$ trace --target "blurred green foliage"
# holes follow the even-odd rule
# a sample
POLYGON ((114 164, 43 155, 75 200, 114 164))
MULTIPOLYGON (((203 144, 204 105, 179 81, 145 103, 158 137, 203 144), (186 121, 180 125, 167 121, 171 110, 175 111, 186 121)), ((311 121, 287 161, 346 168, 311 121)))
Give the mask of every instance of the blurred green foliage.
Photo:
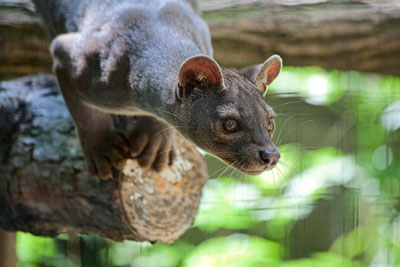
POLYGON ((254 177, 244 175, 226 167, 212 156, 206 156, 211 176, 219 179, 210 179, 205 187, 201 204, 192 228, 173 244, 151 244, 144 242, 114 242, 94 236, 80 236, 77 242, 71 244, 65 235, 53 239, 18 233, 17 247, 20 266, 63 266, 79 264, 70 260, 71 247, 77 247, 80 252, 80 265, 85 266, 298 266, 400 266, 400 78, 339 71, 326 72, 318 68, 284 68, 283 73, 271 87, 266 100, 277 111, 277 131, 275 137, 282 155, 281 162, 273 171, 254 177))

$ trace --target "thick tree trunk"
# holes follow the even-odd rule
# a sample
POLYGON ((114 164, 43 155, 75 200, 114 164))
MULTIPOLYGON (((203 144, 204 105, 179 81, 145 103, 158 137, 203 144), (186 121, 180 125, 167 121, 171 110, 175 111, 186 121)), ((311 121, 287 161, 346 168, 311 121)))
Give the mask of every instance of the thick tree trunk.
POLYGON ((14 232, 10 232, 4 231, 0 229, 0 266, 5 267, 15 267, 17 263, 16 250, 16 233, 14 232))
MULTIPOLYGON (((312 65, 330 69, 355 70, 387 74, 400 75, 400 5, 398 0, 388 0, 384 1, 366 0, 341 1, 333 0, 278 0, 274 1, 248 0, 206 0, 200 2, 200 8, 211 29, 216 59, 224 66, 242 67, 251 64, 258 63, 273 53, 278 53, 283 57, 285 66, 301 66, 312 65)), ((12 77, 46 71, 50 71, 51 61, 48 51, 48 43, 32 4, 27 0, 3 0, 0 4, 0 77, 12 77)))
MULTIPOLYGON (((24 231, 40 235, 54 235, 67 232, 91 233, 117 240, 127 239, 172 242, 187 230, 191 225, 199 203, 202 189, 207 177, 204 159, 193 147, 177 134, 176 145, 177 158, 172 166, 158 174, 150 171, 141 169, 134 160, 128 160, 122 173, 115 170, 113 179, 106 181, 88 176, 73 125, 60 94, 53 76, 40 75, 28 77, 8 82, 0 82, 0 228, 9 231, 24 231)), ((115 122, 121 131, 132 123, 125 117, 116 117, 115 122)))

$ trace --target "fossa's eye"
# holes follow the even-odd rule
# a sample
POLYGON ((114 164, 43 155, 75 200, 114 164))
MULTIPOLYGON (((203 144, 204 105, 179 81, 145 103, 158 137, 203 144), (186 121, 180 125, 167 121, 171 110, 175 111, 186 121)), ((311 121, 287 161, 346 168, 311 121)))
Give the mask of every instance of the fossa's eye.
POLYGON ((229 133, 232 133, 236 132, 240 130, 240 125, 238 121, 234 119, 224 119, 226 120, 222 120, 222 125, 224 130, 229 133))
POLYGON ((275 124, 274 120, 270 119, 269 121, 268 119, 267 125, 267 129, 271 136, 274 132, 275 130, 275 124))

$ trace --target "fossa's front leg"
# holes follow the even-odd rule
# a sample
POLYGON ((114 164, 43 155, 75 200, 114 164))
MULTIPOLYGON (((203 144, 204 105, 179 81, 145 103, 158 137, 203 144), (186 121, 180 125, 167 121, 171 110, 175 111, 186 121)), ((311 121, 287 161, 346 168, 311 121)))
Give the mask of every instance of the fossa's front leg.
POLYGON ((174 132, 171 127, 153 117, 141 116, 132 132, 128 136, 130 147, 121 135, 118 135, 114 129, 111 114, 104 112, 112 110, 113 104, 118 115, 118 110, 129 95, 129 90, 121 95, 124 85, 118 83, 124 76, 119 77, 118 75, 125 72, 112 72, 106 81, 101 80, 101 73, 99 53, 96 49, 100 49, 97 43, 93 43, 92 39, 87 40, 79 33, 67 33, 59 36, 53 41, 51 49, 53 56, 55 73, 68 108, 78 128, 78 134, 90 172, 104 178, 111 177, 111 167, 122 168, 125 159, 129 157, 137 158, 139 165, 159 171, 172 162, 174 155, 172 147, 174 140, 174 132), (105 92, 114 97, 119 93, 120 98, 104 108, 101 103, 108 100, 101 94, 105 92), (90 102, 90 106, 83 102, 83 98, 90 102), (82 47, 82 43, 87 44, 82 47), (113 75, 117 75, 116 79, 113 75))
POLYGON ((104 179, 112 178, 112 167, 113 167, 121 171, 124 166, 126 158, 128 158, 129 148, 125 138, 118 132, 114 131, 112 127, 103 127, 108 124, 105 118, 99 118, 98 114, 95 119, 91 117, 93 124, 87 124, 93 126, 91 129, 84 127, 78 127, 77 132, 89 171, 92 175, 96 175, 104 179), (96 124, 102 124, 103 126, 99 128, 96 124))
POLYGON ((68 77, 65 77, 62 71, 56 71, 58 82, 68 109, 77 127, 77 132, 81 145, 86 163, 90 173, 104 179, 112 178, 112 167, 122 169, 129 152, 129 147, 127 142, 123 136, 114 130, 112 119, 111 115, 91 107, 82 102, 78 94, 70 84, 68 77))

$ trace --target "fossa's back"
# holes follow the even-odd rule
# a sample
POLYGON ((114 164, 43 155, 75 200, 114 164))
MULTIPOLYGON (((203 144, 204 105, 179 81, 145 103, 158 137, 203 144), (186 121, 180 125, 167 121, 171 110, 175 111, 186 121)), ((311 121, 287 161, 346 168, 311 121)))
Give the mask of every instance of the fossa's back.
POLYGON ((184 60, 193 55, 201 54, 212 56, 212 50, 209 30, 207 25, 193 10, 188 3, 180 0, 110 0, 106 1, 90 0, 58 0, 54 1, 38 0, 33 0, 38 10, 41 15, 50 38, 54 38, 60 34, 71 32, 79 32, 87 38, 81 43, 89 47, 83 49, 100 51, 104 63, 102 67, 102 79, 108 79, 109 72, 113 70, 121 57, 125 57, 132 69, 136 69, 138 75, 131 76, 131 86, 141 88, 146 87, 151 90, 151 88, 158 85, 157 77, 162 76, 168 80, 163 80, 164 86, 170 87, 176 83, 176 79, 168 79, 170 77, 177 77, 177 71, 184 60), (94 50, 95 46, 100 48, 94 50))
POLYGON ((171 36, 171 30, 166 31, 168 35, 163 35, 162 27, 173 27, 179 37, 187 37, 195 39, 205 52, 210 55, 212 51, 210 44, 209 31, 207 25, 197 15, 186 1, 182 0, 108 0, 104 1, 92 0, 55 0, 51 1, 43 0, 32 0, 37 10, 42 17, 47 31, 51 40, 61 33, 84 31, 99 30, 105 25, 115 23, 115 27, 120 29, 119 32, 124 29, 136 31, 141 30, 146 30, 148 36, 168 38, 164 41, 172 41, 175 36, 171 36))

